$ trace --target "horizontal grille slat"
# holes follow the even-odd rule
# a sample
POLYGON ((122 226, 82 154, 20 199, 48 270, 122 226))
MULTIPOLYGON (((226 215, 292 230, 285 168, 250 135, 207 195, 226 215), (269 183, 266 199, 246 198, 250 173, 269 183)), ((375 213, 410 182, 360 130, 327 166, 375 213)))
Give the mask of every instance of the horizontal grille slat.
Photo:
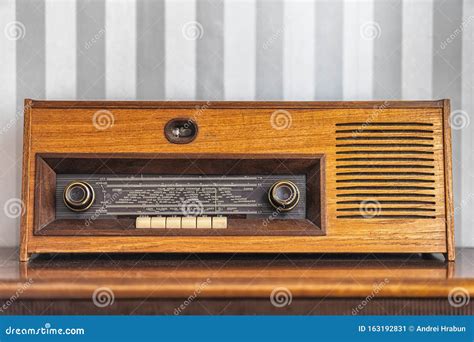
POLYGON ((369 126, 367 125, 374 126, 433 126, 433 124, 432 123, 412 122, 373 122, 369 123, 365 122, 353 122, 351 123, 336 123, 337 128, 338 127, 343 126, 369 126))
POLYGON ((347 136, 345 137, 337 137, 336 140, 433 140, 433 138, 431 137, 406 136, 347 136))
POLYGON ((373 217, 367 217, 367 215, 338 215, 337 218, 358 219, 375 218, 385 219, 383 218, 398 219, 415 219, 419 218, 424 219, 433 219, 437 217, 433 216, 415 215, 384 215, 380 214, 373 217))
POLYGON ((385 151, 381 150, 356 150, 354 151, 337 151, 336 154, 433 154, 434 152, 430 151, 426 151, 406 150, 401 150, 397 151, 389 150, 385 151))
POLYGON ((422 122, 344 122, 335 124, 336 186, 336 203, 337 219, 431 219, 436 218, 435 166, 434 149, 434 131, 432 123, 422 122))

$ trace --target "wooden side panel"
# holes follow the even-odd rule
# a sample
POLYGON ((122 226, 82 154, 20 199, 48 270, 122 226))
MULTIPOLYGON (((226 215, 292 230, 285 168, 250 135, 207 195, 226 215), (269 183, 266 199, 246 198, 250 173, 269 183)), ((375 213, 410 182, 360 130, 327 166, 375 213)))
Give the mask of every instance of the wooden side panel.
MULTIPOLYGON (((141 107, 111 103, 106 108, 98 105, 77 107, 77 103, 49 106, 44 102, 39 102, 32 112, 29 168, 25 170, 29 193, 34 193, 35 157, 36 153, 160 153, 185 154, 194 153, 219 154, 269 154, 277 156, 287 154, 324 154, 326 158, 326 180, 327 236, 291 237, 280 236, 198 237, 60 237, 36 236, 32 235, 33 196, 26 197, 28 211, 26 225, 29 252, 252 252, 448 252, 446 224, 446 181, 444 153, 445 126, 443 111, 438 102, 430 102, 423 106, 413 102, 391 104, 375 107, 370 103, 350 106, 346 103, 324 105, 303 103, 299 106, 294 103, 264 104, 252 103, 247 106, 212 103, 205 108, 189 104, 180 108, 164 103, 146 104, 141 107), (431 173, 417 178, 427 183, 426 188, 417 183, 414 187, 409 184, 372 182, 368 185, 356 184, 356 188, 344 189, 344 193, 356 195, 355 199, 362 201, 366 198, 381 200, 413 198, 414 194, 426 195, 432 203, 428 217, 420 219, 417 215, 391 215, 381 218, 341 218, 338 203, 341 187, 337 174, 341 165, 356 165, 355 172, 359 173, 369 165, 371 172, 390 172, 424 170, 431 173), (362 153, 358 156, 351 155, 341 162, 336 131, 339 123, 360 123, 343 137, 359 136, 368 138, 362 142, 398 142, 390 150, 404 149, 419 138, 430 146, 427 151, 422 147, 413 150, 430 153, 421 158, 416 154, 392 157, 385 153, 378 157, 371 153, 362 153), (192 143, 183 145, 170 144, 162 132, 166 122, 177 117, 190 117, 199 124, 199 135, 192 143), (427 132, 417 132, 419 124, 427 126, 427 132), (374 123, 388 123, 389 126, 373 128, 374 123), (415 131, 406 125, 416 123, 415 131), (108 121, 99 121, 99 114, 108 121), (378 136, 391 137, 378 140, 378 136)), ((349 138, 348 142, 361 142, 349 138)), ((381 210, 392 210, 386 206, 381 210)))

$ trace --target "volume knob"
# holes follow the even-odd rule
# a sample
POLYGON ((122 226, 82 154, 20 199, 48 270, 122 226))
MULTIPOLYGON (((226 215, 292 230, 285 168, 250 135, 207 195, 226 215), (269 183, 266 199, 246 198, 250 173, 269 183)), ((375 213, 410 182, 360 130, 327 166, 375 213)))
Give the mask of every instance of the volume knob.
POLYGON ((73 181, 66 186, 63 193, 63 199, 64 203, 70 210, 75 211, 85 211, 90 208, 93 203, 95 199, 95 195, 94 191, 92 187, 89 183, 82 181, 73 181))
POLYGON ((268 196, 270 204, 275 208, 280 211, 289 211, 293 209, 297 204, 299 200, 300 194, 298 187, 292 182, 287 180, 282 180, 274 183, 270 188, 268 192, 268 196))

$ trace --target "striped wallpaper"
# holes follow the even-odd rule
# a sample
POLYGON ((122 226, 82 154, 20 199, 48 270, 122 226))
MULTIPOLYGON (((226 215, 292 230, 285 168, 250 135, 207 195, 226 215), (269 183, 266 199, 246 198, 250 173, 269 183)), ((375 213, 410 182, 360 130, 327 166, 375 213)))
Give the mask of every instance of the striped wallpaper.
POLYGON ((473 64, 474 0, 376 0, 290 1, 239 0, 217 1, 177 0, 1 0, 0 5, 0 204, 0 245, 16 245, 18 241, 18 222, 22 137, 22 103, 24 98, 71 99, 266 100, 354 100, 377 99, 452 99, 454 146, 454 173, 457 245, 474 246, 473 215, 469 215, 474 204, 474 160, 472 152, 474 125, 470 125, 469 116, 474 110, 473 96, 474 74, 473 64))

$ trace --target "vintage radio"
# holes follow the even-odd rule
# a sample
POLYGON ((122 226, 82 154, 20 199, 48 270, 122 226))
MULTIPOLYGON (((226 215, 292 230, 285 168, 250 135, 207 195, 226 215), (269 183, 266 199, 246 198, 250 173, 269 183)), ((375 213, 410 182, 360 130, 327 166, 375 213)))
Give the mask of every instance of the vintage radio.
POLYGON ((257 253, 444 253, 450 261, 454 259, 451 176, 451 145, 449 120, 449 101, 323 102, 163 102, 43 101, 25 100, 25 111, 23 181, 23 200, 25 207, 21 225, 21 260, 27 260, 32 253, 174 252, 197 253, 246 252, 257 253))

